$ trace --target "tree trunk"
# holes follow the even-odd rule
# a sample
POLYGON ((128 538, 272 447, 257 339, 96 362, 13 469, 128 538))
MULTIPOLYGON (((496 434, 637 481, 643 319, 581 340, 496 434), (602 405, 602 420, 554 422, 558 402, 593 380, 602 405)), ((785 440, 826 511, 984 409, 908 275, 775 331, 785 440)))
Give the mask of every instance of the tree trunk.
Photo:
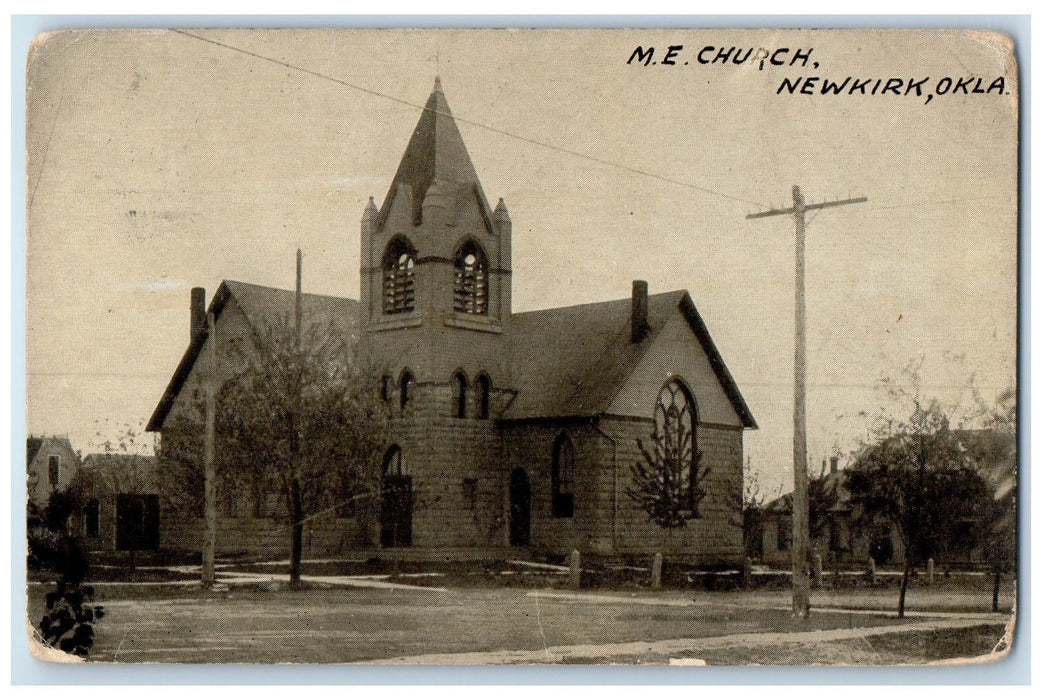
POLYGON ((911 565, 906 556, 900 587, 898 613, 898 618, 904 618, 905 604, 907 588, 911 570, 911 565))
POLYGON ((992 607, 992 612, 999 612, 999 595, 1000 591, 1001 569, 996 567, 993 573, 992 607))
POLYGON ((302 500, 299 480, 295 476, 291 481, 290 488, 292 537, 291 542, 290 575, 290 583, 291 587, 299 586, 303 538, 303 525, 302 500))

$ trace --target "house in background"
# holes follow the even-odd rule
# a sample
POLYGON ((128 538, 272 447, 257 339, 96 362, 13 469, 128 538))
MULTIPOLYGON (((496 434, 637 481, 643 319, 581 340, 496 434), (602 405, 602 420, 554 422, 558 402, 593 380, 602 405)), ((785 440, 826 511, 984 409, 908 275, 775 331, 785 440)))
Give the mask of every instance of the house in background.
MULTIPOLYGON (((858 519, 860 513, 859 506, 851 503, 850 494, 846 487, 847 472, 838 467, 839 457, 832 457, 826 474, 824 462, 820 473, 809 487, 812 517, 810 551, 821 553, 823 564, 829 567, 864 567, 871 556, 879 566, 898 563, 903 560, 903 547, 899 536, 891 528, 883 527, 866 532, 858 519)), ((783 568, 791 567, 792 549, 792 494, 788 493, 766 504, 764 508, 761 561, 766 564, 783 568)))
POLYGON ((80 459, 66 436, 29 436, 26 441, 27 469, 27 486, 30 515, 35 511, 37 515, 42 514, 47 505, 52 493, 66 489, 72 482, 80 466, 80 459))
POLYGON ((83 503, 78 531, 82 534, 86 546, 92 549, 99 549, 127 551, 158 549, 160 542, 159 515, 159 492, 156 470, 156 457, 149 455, 96 453, 85 458, 76 481, 83 503))
MULTIPOLYGON (((361 220, 360 301, 303 294, 303 323, 322 323, 337 332, 346 352, 363 359, 394 417, 383 460, 377 542, 334 513, 310 520, 310 554, 336 554, 361 545, 389 551, 566 553, 574 549, 604 555, 646 554, 663 549, 665 534, 627 494, 633 464, 642 457, 637 443, 653 434, 684 436, 680 447, 690 494, 705 490, 695 518, 672 538, 673 552, 701 565, 736 564, 744 558, 741 515, 743 431, 757 425, 690 295, 682 290, 650 295, 646 282, 634 281, 630 298, 522 313, 512 310, 512 223, 503 199, 491 208, 437 80, 379 210, 371 197, 361 220), (709 477, 696 488, 694 454, 709 477)), ((216 332, 206 332, 202 289, 191 292, 190 343, 146 429, 161 433, 160 474, 181 419, 191 414, 199 396, 212 342, 222 378, 235 367, 231 345, 264 333, 267 320, 291 317, 292 292, 224 280, 210 303, 216 332)), ((287 550, 288 531, 267 505, 272 494, 240 492, 218 525, 218 551, 287 550)), ((175 496, 200 484, 180 483, 163 493, 162 534, 164 545, 199 548, 201 528, 199 510, 167 511, 175 496)))
MULTIPOLYGON (((897 565, 904 561, 904 546, 896 528, 878 525, 869 532, 861 521, 861 507, 852 502, 847 486, 848 470, 838 469, 838 457, 832 457, 828 473, 822 467, 822 474, 809 489, 812 515, 811 532, 811 550, 821 553, 825 566, 863 567, 870 557, 879 565, 897 565), (820 502, 818 522, 814 523, 815 499, 820 502)), ((977 472, 991 485, 996 500, 1010 499, 1016 488, 1016 435, 1009 433, 983 429, 954 431, 955 436, 976 467, 977 472)), ((766 504, 764 509, 762 562, 774 566, 789 566, 791 561, 792 519, 792 494, 788 493, 766 504)), ((955 543, 955 549, 946 557, 948 565, 978 565, 984 560, 984 544, 978 544, 968 549, 955 543)), ((980 527, 974 520, 965 521, 966 528, 980 527)))

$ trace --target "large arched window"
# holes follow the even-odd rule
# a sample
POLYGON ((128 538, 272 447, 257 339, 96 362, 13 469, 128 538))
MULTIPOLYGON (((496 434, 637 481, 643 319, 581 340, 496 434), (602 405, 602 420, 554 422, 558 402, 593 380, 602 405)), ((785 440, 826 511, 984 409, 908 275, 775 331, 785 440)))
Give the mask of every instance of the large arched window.
POLYGON ((556 518, 572 518, 574 513, 574 452, 571 440, 563 432, 554 442, 551 479, 552 501, 552 516, 556 518))
POLYGON ((453 376, 451 381, 453 393, 453 413, 456 418, 466 418, 467 414, 467 379, 462 371, 457 371, 453 376))
POLYGON ((488 310, 488 266, 486 257, 480 246, 471 241, 461 246, 454 258, 454 310, 459 313, 478 314, 486 314, 488 310))
POLYGON ((478 406, 478 418, 487 420, 490 416, 490 403, 491 381, 487 374, 482 373, 478 377, 476 381, 477 398, 478 406))
POLYGON ((665 468, 662 473, 677 475, 686 486, 692 510, 697 512, 698 504, 704 494, 701 487, 701 473, 699 469, 700 454, 698 450, 696 437, 697 413, 693 398, 683 383, 675 379, 665 383, 658 396, 654 414, 656 451, 660 451, 665 468))
POLYGON ((401 374, 399 380, 399 401, 401 412, 405 411, 414 389, 415 381, 413 376, 409 369, 405 369, 401 374))
POLYGON ((382 307, 385 314, 403 313, 412 311, 415 306, 415 252, 406 239, 400 237, 392 240, 388 245, 383 257, 382 266, 383 282, 382 307))

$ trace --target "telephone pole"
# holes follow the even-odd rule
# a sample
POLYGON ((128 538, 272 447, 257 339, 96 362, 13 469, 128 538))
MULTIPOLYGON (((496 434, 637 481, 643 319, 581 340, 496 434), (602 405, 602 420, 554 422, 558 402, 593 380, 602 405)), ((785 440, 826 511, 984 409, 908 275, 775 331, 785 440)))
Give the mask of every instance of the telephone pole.
POLYGON ((805 211, 865 202, 867 198, 861 197, 807 205, 798 185, 792 187, 793 207, 783 209, 775 209, 747 215, 747 220, 788 214, 793 217, 795 233, 795 315, 793 445, 794 488, 792 501, 793 521, 792 560, 793 601, 792 614, 805 619, 810 615, 808 558, 809 552, 809 516, 806 429, 806 331, 805 276, 805 211))
POLYGON ((204 535, 201 572, 201 583, 204 590, 213 588, 215 581, 215 558, 217 519, 216 508, 215 446, 217 364, 215 317, 214 311, 210 311, 207 316, 206 331, 208 335, 205 341, 208 348, 207 375, 205 379, 205 426, 203 455, 204 477, 204 535))

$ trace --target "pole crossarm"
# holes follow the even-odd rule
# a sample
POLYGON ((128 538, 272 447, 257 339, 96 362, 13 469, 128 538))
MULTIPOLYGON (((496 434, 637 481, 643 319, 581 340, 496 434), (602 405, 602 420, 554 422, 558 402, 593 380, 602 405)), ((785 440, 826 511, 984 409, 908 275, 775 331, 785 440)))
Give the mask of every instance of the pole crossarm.
MULTIPOLYGON (((868 202, 867 197, 858 197, 841 200, 811 204, 807 204, 802 207, 804 211, 868 202)), ((745 219, 756 219, 779 215, 791 215, 796 213, 796 207, 781 209, 771 209, 766 211, 748 214, 745 219)))

